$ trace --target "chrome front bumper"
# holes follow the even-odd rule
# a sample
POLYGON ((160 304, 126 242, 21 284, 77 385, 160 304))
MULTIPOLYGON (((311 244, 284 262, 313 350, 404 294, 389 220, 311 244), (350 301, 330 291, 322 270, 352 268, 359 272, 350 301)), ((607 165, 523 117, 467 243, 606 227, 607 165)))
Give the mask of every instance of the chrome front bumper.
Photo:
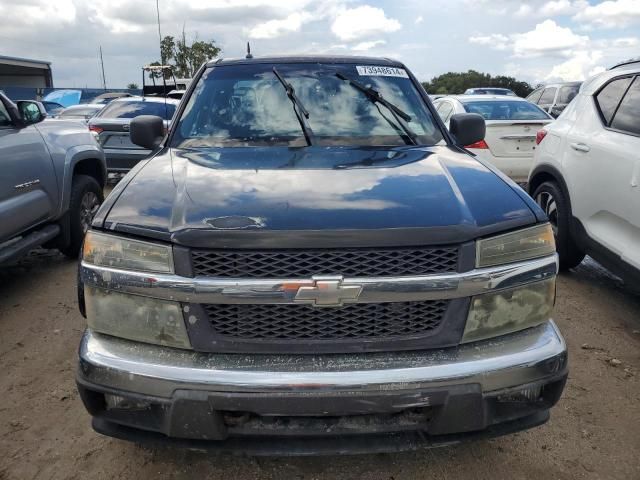
POLYGON ((79 350, 78 382, 107 391, 121 391, 169 399, 178 390, 245 393, 266 392, 305 392, 319 397, 332 392, 388 392, 426 388, 446 388, 462 385, 478 385, 482 394, 525 384, 540 382, 566 370, 566 345, 554 322, 550 321, 542 325, 487 341, 472 343, 450 349, 408 352, 316 355, 259 355, 198 353, 137 343, 87 331, 84 335, 79 350))

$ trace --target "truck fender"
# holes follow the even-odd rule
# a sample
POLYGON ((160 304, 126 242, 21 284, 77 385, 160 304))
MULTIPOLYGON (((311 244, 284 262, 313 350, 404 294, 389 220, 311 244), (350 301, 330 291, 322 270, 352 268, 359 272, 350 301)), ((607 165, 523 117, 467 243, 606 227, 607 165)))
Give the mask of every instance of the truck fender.
POLYGON ((61 200, 60 204, 59 217, 64 216, 69 209, 71 189, 76 166, 82 162, 87 160, 96 161, 97 165, 96 172, 101 177, 96 179, 103 188, 106 184, 107 178, 107 173, 105 157, 101 148, 97 145, 88 144, 75 146, 71 148, 66 152, 61 185, 61 200))

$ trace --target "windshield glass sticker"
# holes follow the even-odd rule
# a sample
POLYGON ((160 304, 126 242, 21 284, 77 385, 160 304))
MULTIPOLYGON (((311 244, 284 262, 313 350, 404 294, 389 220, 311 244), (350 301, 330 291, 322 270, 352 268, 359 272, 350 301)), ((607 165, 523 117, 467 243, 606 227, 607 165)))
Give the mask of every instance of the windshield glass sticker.
POLYGON ((357 71, 360 76, 388 76, 395 77, 408 78, 408 74, 405 70, 401 68, 381 66, 356 66, 357 71))

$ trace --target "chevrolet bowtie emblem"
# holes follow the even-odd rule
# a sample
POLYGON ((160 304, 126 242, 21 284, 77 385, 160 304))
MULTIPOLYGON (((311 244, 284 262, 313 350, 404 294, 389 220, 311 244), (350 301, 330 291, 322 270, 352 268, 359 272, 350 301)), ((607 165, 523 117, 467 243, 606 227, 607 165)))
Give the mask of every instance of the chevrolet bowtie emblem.
POLYGON ((350 284, 344 285, 342 276, 333 276, 329 277, 313 276, 313 285, 305 285, 298 288, 295 296, 294 301, 300 303, 307 303, 319 307, 338 307, 343 305, 344 303, 353 302, 357 300, 362 290, 362 285, 350 284))

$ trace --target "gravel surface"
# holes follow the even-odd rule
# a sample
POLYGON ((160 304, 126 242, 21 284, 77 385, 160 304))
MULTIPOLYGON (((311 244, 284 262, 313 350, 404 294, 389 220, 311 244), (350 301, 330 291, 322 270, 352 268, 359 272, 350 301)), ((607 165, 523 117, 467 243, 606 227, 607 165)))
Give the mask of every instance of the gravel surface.
POLYGON ((76 306, 76 263, 54 252, 37 251, 10 267, 0 270, 0 364, 2 368, 0 387, 0 479, 89 478, 93 479, 134 478, 138 480, 162 478, 261 479, 510 479, 640 479, 640 297, 627 292, 617 279, 588 259, 577 270, 559 277, 556 318, 570 349, 570 378, 563 396, 547 425, 511 436, 450 447, 404 454, 307 458, 244 458, 165 449, 148 449, 95 434, 74 386, 75 352, 85 324, 76 306))

